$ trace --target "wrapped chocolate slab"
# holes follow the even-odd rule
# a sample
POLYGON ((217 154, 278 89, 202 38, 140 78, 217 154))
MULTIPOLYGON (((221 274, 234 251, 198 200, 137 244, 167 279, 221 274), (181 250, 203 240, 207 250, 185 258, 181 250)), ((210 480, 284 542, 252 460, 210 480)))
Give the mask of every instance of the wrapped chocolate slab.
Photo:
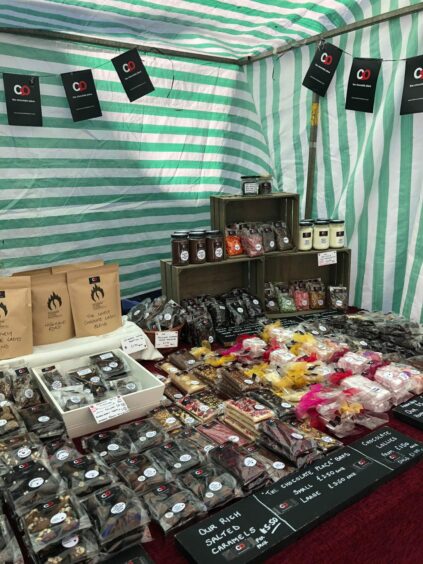
POLYGON ((10 372, 6 370, 2 370, 4 371, 0 371, 0 402, 13 400, 12 387, 12 376, 10 372))
POLYGON ((127 395, 133 393, 142 389, 140 383, 133 378, 129 377, 113 380, 110 384, 110 390, 116 392, 117 395, 127 395))
POLYGON ((295 412, 295 407, 291 402, 284 401, 271 390, 264 388, 257 392, 249 392, 248 396, 257 402, 261 403, 271 409, 276 415, 278 419, 286 419, 292 417, 295 412))
POLYGON ((275 482, 285 477, 291 473, 297 470, 294 466, 290 465, 286 461, 282 461, 280 457, 274 453, 254 443, 244 447, 245 452, 246 452, 255 459, 259 461, 264 465, 269 476, 272 481, 275 482))
POLYGON ((56 472, 48 468, 47 464, 31 460, 12 467, 2 478, 3 485, 6 490, 6 498, 18 515, 37 504, 48 500, 64 490, 64 484, 56 472))
POLYGON ((105 395, 109 388, 105 380, 101 377, 98 369, 94 366, 84 366, 67 373, 72 383, 80 383, 93 395, 95 399, 102 399, 105 395))
POLYGON ((34 433, 23 433, 25 434, 10 437, 0 440, 0 475, 1 475, 7 472, 9 468, 32 460, 35 461, 41 460, 43 453, 43 446, 39 438, 34 433))
POLYGON ((378 413, 388 411, 391 406, 391 392, 385 388, 380 384, 360 375, 353 375, 342 380, 341 385, 342 389, 355 389, 357 393, 356 392, 357 401, 359 401, 365 409, 378 413))
POLYGON ((7 564, 24 564, 24 559, 17 540, 5 515, 0 515, 0 562, 7 564))
POLYGON ((162 483, 170 482, 173 475, 156 461, 151 459, 147 453, 132 456, 115 464, 114 469, 125 483, 138 495, 142 495, 153 489, 162 483))
POLYGON ((63 422, 57 411, 48 404, 46 403, 20 410, 21 415, 27 428, 38 435, 41 439, 45 439, 60 436, 65 431, 63 422))
POLYGON ((259 444, 292 462, 298 468, 310 463, 321 456, 317 443, 314 439, 309 439, 292 426, 284 422, 274 419, 263 422, 260 427, 261 433, 259 439, 259 444))
POLYGON ((58 468, 58 472, 66 484, 66 486, 76 497, 84 497, 91 494, 95 491, 111 484, 117 479, 106 464, 104 464, 100 458, 94 455, 86 455, 65 462, 58 468))
POLYGON ((220 378, 218 386, 218 390, 226 396, 229 397, 236 397, 250 391, 257 390, 261 388, 260 382, 256 376, 248 377, 245 375, 243 369, 237 366, 225 366, 220 369, 220 378))
POLYGON ((56 468, 62 465, 66 462, 77 458, 81 456, 80 452, 76 448, 73 442, 64 434, 62 437, 45 442, 43 456, 47 458, 49 464, 52 468, 56 468))
POLYGON ((207 364, 203 364, 193 370, 194 374, 198 377, 199 380, 212 388, 216 388, 217 386, 219 377, 218 368, 207 364))
POLYGON ((156 461, 165 468, 174 474, 179 474, 202 462, 202 458, 201 455, 188 440, 182 439, 175 439, 167 442, 161 446, 150 450, 149 455, 151 459, 156 461))
POLYGON ((136 452, 135 447, 128 434, 119 429, 114 431, 106 431, 94 434, 84 441, 84 446, 93 452, 95 452, 100 456, 104 463, 109 464, 118 461, 127 457, 132 453, 136 452))
POLYGON ((192 429, 182 429, 177 432, 175 436, 178 439, 184 439, 190 442, 194 449, 198 449, 203 457, 207 457, 210 451, 217 446, 216 442, 204 435, 200 433, 195 429, 191 428, 192 429))
POLYGON ((241 486, 243 491, 250 492, 269 483, 270 479, 264 464, 263 464, 249 454, 245 447, 241 447, 232 443, 228 443, 218 447, 210 452, 210 456, 213 462, 223 467, 235 477, 241 486))
POLYGON ((199 420, 204 423, 217 416, 220 411, 219 407, 222 402, 217 397, 201 391, 202 397, 195 395, 187 395, 177 401, 178 405, 192 416, 196 417, 199 420))
POLYGON ((294 427, 298 429, 299 433, 304 435, 307 438, 315 440, 319 449, 325 454, 344 446, 342 442, 329 435, 314 428, 310 425, 308 421, 304 421, 300 422, 297 420, 293 421, 295 422, 291 422, 294 427))
POLYGON ((234 429, 222 422, 217 420, 216 420, 209 423, 202 425, 197 428, 198 431, 212 441, 213 441, 219 445, 222 445, 228 442, 232 442, 237 444, 242 445, 248 444, 249 440, 244 436, 240 433, 235 432, 234 429))
POLYGON ((170 413, 168 409, 164 408, 160 408, 155 410, 151 413, 151 418, 157 422, 163 429, 164 431, 168 433, 175 430, 180 429, 182 425, 181 421, 176 418, 172 413, 170 413))
POLYGON ((201 501, 206 505, 208 511, 216 508, 242 496, 242 491, 236 480, 232 475, 221 468, 212 464, 206 464, 185 473, 181 478, 181 482, 201 501))
POLYGON ((206 506, 198 499, 193 495, 191 491, 178 485, 174 482, 169 483, 163 483, 145 495, 144 500, 154 521, 158 523, 166 534, 167 533, 181 527, 193 519, 203 516, 207 510, 206 506))
POLYGON ((67 374, 63 374, 54 366, 49 366, 41 369, 42 378, 47 388, 52 392, 60 390, 71 385, 70 379, 67 374))
POLYGON ((200 424, 200 420, 188 411, 186 411, 178 405, 172 405, 167 408, 170 414, 175 418, 185 427, 193 427, 200 424))
POLYGON ((23 409, 37 405, 38 405, 44 401, 42 397, 34 376, 32 374, 31 370, 26 367, 22 367, 14 370, 12 377, 13 396, 17 409, 23 409))
POLYGON ((91 524, 86 512, 78 500, 71 493, 64 493, 37 505, 21 515, 21 521, 25 531, 29 538, 32 550, 36 553, 43 551, 46 555, 46 550, 50 545, 58 543, 62 539, 74 534, 79 531, 89 528, 91 524))
POLYGON ((39 564, 67 564, 92 563, 96 562, 99 554, 99 548, 95 535, 89 530, 85 529, 77 532, 66 537, 57 543, 49 546, 46 550, 42 551, 37 555, 33 554, 33 559, 39 564))
POLYGON ((150 418, 132 422, 123 426, 121 429, 129 436, 135 448, 135 453, 141 453, 149 449, 160 445, 167 440, 167 436, 162 426, 158 422, 150 418))
POLYGON ((96 401, 96 399, 92 393, 90 392, 88 388, 82 390, 78 387, 71 387, 55 392, 56 399, 61 407, 63 411, 71 411, 80 408, 84 406, 90 405, 96 401))
POLYGON ((168 384, 165 388, 164 393, 172 402, 174 402, 183 398, 185 394, 178 388, 176 387, 172 384, 168 384))
POLYGON ((124 360, 111 351, 91 356, 90 358, 93 363, 96 367, 100 375, 106 380, 113 380, 121 377, 126 374, 129 370, 127 365, 124 360))
POLYGON ((26 431, 26 428, 18 412, 13 404, 8 404, 0 406, 0 439, 11 436, 19 434, 26 431))
POLYGON ((206 389, 206 385, 201 382, 196 375, 194 371, 190 371, 177 374, 170 374, 171 381, 179 390, 185 394, 190 394, 201 391, 206 389))
POLYGON ((94 528, 101 551, 111 555, 145 539, 148 532, 149 517, 143 503, 128 487, 118 483, 106 488, 101 489, 84 500, 84 505, 93 522, 94 528))
POLYGON ((186 371, 190 370, 201 363, 192 355, 186 350, 178 350, 167 357, 168 362, 169 362, 181 370, 186 371))

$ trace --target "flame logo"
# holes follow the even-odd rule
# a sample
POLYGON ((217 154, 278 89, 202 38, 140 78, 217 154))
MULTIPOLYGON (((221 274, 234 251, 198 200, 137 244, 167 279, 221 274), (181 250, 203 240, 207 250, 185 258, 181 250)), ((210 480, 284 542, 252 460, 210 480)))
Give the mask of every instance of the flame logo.
POLYGON ((48 299, 47 306, 48 304, 48 309, 52 311, 57 309, 62 306, 62 300, 60 296, 54 292, 53 292, 48 299))
POLYGON ((8 314, 8 310, 6 305, 2 302, 0 304, 0 308, 3 312, 4 313, 4 317, 6 317, 8 314))
POLYGON ((99 301, 103 298, 104 298, 104 291, 101 287, 96 284, 92 287, 91 294, 91 298, 94 302, 99 301))

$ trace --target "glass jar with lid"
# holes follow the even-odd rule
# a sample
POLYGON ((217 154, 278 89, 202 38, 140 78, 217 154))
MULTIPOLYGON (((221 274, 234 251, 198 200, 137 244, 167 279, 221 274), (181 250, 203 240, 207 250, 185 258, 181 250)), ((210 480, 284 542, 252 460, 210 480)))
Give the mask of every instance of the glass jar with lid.
POLYGON ((313 248, 317 250, 325 250, 329 248, 329 219, 316 219, 314 223, 313 230, 313 248))
POLYGON ((331 219, 329 229, 329 239, 331 248, 343 248, 345 245, 345 221, 341 219, 331 219))
POLYGON ((313 249, 313 222, 306 220, 301 220, 299 223, 298 249, 298 250, 303 251, 307 251, 313 249))
POLYGON ((223 236, 221 230, 210 230, 206 232, 206 256, 207 262, 218 262, 223 260, 223 236))
POLYGON ((189 246, 188 231, 176 231, 171 236, 172 262, 173 266, 185 266, 189 264, 189 246))
POLYGON ((196 231, 189 231, 189 258, 191 264, 201 264, 206 262, 206 232, 203 230, 196 231))

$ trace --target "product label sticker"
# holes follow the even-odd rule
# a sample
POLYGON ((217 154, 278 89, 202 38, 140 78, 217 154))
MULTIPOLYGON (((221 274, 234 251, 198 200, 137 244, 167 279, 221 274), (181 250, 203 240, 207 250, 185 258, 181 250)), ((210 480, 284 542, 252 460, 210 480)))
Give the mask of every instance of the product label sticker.
POLYGON ((190 461, 192 457, 188 454, 183 454, 185 455, 181 455, 179 459, 182 462, 186 462, 190 461))
POLYGON ((76 546, 79 542, 79 536, 77 535, 73 535, 75 536, 69 537, 67 538, 62 540, 62 546, 65 548, 72 548, 76 546))
POLYGON ((110 420, 118 417, 129 412, 129 409, 122 396, 119 395, 114 397, 110 398, 89 406, 89 408, 97 424, 100 424, 110 420))
POLYGON ((246 457, 244 460, 244 465, 248 467, 254 467, 257 463, 257 462, 254 458, 250 457, 246 457))
POLYGON ((184 510, 185 508, 185 504, 183 503, 177 503, 172 507, 172 511, 175 515, 175 513, 178 513, 184 510))
POLYGON ((44 483, 44 479, 40 477, 38 477, 31 480, 30 480, 29 484, 28 484, 30 488, 35 489, 39 487, 44 483))
POLYGON ((148 438, 152 438, 156 436, 157 434, 157 432, 155 431, 150 431, 146 432, 146 434, 147 439, 148 438))
POLYGON ((155 349, 169 348, 173 348, 178 346, 178 331, 159 331, 155 333, 155 349))
POLYGON ((122 502, 120 502, 116 504, 111 508, 111 513, 114 514, 118 514, 122 513, 125 509, 126 507, 126 503, 122 502))
POLYGON ((122 350, 127 354, 133 354, 145 350, 147 347, 146 337, 143 335, 138 335, 136 336, 130 337, 122 340, 121 345, 122 350))
POLYGON ((144 474, 147 478, 152 477, 154 477, 157 473, 156 469, 152 467, 150 467, 144 470, 144 474))
POLYGON ((217 481, 214 481, 209 484, 209 489, 215 492, 218 491, 220 491, 222 489, 222 485, 221 483, 217 481))
POLYGON ((22 458, 20 459, 26 458, 31 455, 31 449, 27 447, 23 447, 19 449, 18 448, 17 454, 18 458, 22 458))
POLYGON ((89 479, 93 479, 99 476, 99 472, 96 470, 90 470, 85 473, 85 478, 89 479))
POLYGON ((272 466, 276 469, 279 470, 283 470, 281 469, 285 468, 285 464, 283 462, 279 461, 275 461, 272 466))
POLYGON ((61 461, 65 460, 68 458, 69 458, 70 453, 68 451, 64 450, 59 450, 56 454, 56 458, 61 461))
POLYGON ((166 424, 171 425, 175 423, 176 423, 176 419, 173 417, 168 417, 165 421, 166 424))
POLYGON ((65 520, 67 515, 63 512, 60 512, 51 517, 50 522, 53 525, 61 523, 65 520))
POLYGON ((228 437, 228 440, 232 442, 239 442, 240 439, 239 436, 235 435, 232 435, 228 437))
POLYGON ((303 439, 303 435, 299 433, 291 433, 291 436, 295 439, 299 440, 303 439))
POLYGON ((104 353, 100 355, 100 359, 103 360, 108 360, 109 358, 113 358, 113 353, 109 352, 108 353, 104 353))

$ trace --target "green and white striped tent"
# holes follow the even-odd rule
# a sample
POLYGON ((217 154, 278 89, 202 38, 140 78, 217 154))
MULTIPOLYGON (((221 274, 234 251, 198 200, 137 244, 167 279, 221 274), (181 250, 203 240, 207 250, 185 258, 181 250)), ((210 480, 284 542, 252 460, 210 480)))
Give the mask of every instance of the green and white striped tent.
MULTIPOLYGON (((314 43, 241 66, 237 62, 361 20, 415 4, 418 0, 159 0, 1 0, 0 27, 10 31, 0 33, 0 72, 40 74, 44 125, 41 129, 7 126, 2 80, 0 86, 0 263, 3 273, 55 263, 101 256, 121 265, 123 294, 131 297, 160 287, 158 260, 169 256, 169 234, 178 227, 206 227, 209 223, 209 195, 222 192, 238 193, 240 174, 272 173, 280 190, 305 194, 312 94, 300 85, 316 48, 314 43), (141 55, 156 88, 155 92, 130 105, 109 59, 125 50, 92 44, 92 38, 113 40, 155 48, 141 55), (104 117, 79 123, 72 122, 59 74, 92 67, 104 117), (87 44, 22 35, 19 29, 78 34, 91 39, 87 44), (188 53, 189 57, 165 55, 166 48, 188 53), (204 55, 228 60, 205 61, 204 55)), ((399 116, 405 62, 397 60, 423 53, 423 11, 330 39, 346 51, 326 97, 321 101, 313 216, 346 216, 348 241, 353 250, 351 303, 371 309, 393 310, 423 321, 423 115, 399 116), (344 107, 351 56, 385 58, 378 83, 374 115, 345 111, 344 107)))

